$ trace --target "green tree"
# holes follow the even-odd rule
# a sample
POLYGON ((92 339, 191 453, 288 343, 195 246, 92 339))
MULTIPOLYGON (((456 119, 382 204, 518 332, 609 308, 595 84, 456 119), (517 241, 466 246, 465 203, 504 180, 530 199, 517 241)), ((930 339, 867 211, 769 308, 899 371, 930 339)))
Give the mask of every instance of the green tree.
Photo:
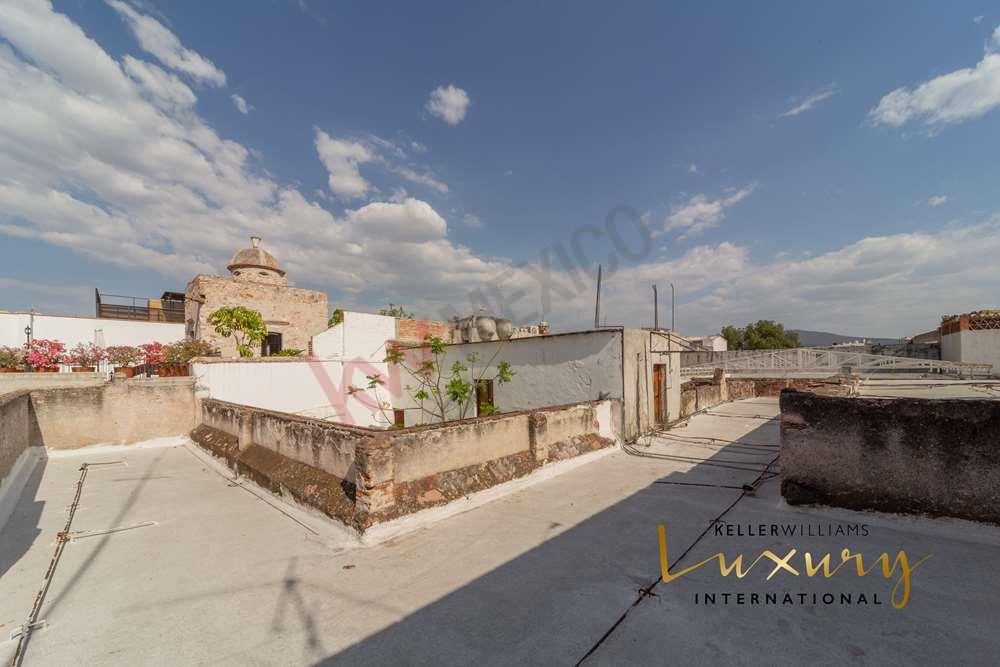
MULTIPOLYGON (((510 382, 515 374, 507 361, 496 361, 504 343, 498 344, 491 358, 477 370, 479 356, 474 353, 466 355, 464 362, 456 360, 450 364, 446 363, 446 345, 441 338, 426 336, 423 348, 430 354, 414 364, 406 355, 402 348, 394 347, 388 351, 385 362, 396 364, 413 378, 416 386, 406 385, 406 389, 425 412, 442 422, 454 414, 458 420, 466 417, 471 406, 475 404, 475 387, 484 382, 492 380, 499 384, 510 382), (495 362, 495 371, 490 371, 495 362)), ((487 405, 481 410, 480 416, 497 412, 496 405, 487 405)))
POLYGON ((720 332, 727 342, 727 346, 729 350, 737 350, 742 349, 742 330, 739 329, 731 325, 725 325, 720 332))
POLYGON ((342 322, 344 314, 342 309, 337 308, 333 311, 328 320, 328 327, 332 327, 342 322))
POLYGON ((258 345, 266 338, 267 331, 263 318, 260 312, 241 306, 220 308, 209 315, 208 321, 222 337, 233 337, 236 343, 240 357, 250 357, 254 355, 253 346, 258 345))
POLYGON ((410 312, 405 311, 402 304, 398 305, 389 302, 388 306, 379 310, 379 314, 385 316, 390 316, 399 318, 410 319, 414 319, 414 314, 410 312))
POLYGON ((720 333, 726 338, 729 349, 734 350, 753 350, 793 348, 801 346, 797 334, 785 331, 783 325, 769 320, 760 320, 755 323, 750 323, 745 328, 738 329, 730 325, 723 327, 720 333))

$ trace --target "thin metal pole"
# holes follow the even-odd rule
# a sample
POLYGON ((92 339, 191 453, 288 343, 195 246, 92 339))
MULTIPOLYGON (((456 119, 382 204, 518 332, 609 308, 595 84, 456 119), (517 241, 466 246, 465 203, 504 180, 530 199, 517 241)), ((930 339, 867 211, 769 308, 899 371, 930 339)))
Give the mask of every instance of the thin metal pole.
POLYGON ((659 330, 658 321, 658 300, 657 287, 655 283, 652 286, 654 301, 654 330, 659 330))
POLYGON ((595 310, 594 327, 595 329, 600 328, 600 302, 601 292, 602 270, 602 265, 599 264, 597 283, 595 310))
POLYGON ((675 310, 674 306, 675 302, 675 296, 674 287, 673 283, 670 283, 671 291, 671 331, 675 331, 675 321, 674 316, 675 310))

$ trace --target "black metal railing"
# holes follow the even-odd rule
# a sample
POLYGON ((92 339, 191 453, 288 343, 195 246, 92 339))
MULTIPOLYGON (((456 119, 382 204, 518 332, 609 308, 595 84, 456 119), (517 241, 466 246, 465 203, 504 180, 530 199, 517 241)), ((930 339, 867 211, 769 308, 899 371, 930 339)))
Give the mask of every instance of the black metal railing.
POLYGON ((150 307, 150 299, 122 295, 102 294, 95 288, 95 299, 96 317, 103 319, 111 319, 145 321, 180 323, 184 323, 184 300, 168 299, 160 299, 161 307, 150 307))

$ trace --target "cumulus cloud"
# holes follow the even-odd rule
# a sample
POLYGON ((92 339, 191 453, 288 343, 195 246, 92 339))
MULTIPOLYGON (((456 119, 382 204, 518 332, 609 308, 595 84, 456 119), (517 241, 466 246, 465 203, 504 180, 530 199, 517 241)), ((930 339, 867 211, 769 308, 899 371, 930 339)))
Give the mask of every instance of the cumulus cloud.
POLYGON ((697 194, 690 198, 682 204, 674 206, 664 222, 665 231, 682 231, 681 238, 689 238, 719 225, 725 217, 726 210, 742 201, 754 191, 756 185, 749 185, 734 191, 729 195, 710 200, 705 194, 697 194))
POLYGON ((244 115, 248 114, 253 107, 241 96, 237 94, 233 94, 230 96, 232 101, 238 110, 244 115))
MULTIPOLYGON (((326 288, 346 304, 355 299, 411 301, 414 292, 434 303, 461 300, 467 287, 502 270, 506 260, 482 258, 447 238, 447 224, 429 203, 404 195, 391 202, 373 202, 338 215, 262 172, 245 146, 222 137, 196 113, 196 94, 159 66, 132 58, 115 59, 48 2, 9 0, 0 8, 0 68, 0 235, 44 241, 105 263, 158 272, 182 285, 195 274, 223 272, 227 259, 253 235, 258 233, 296 281, 326 288)), ((350 166, 364 162, 370 149, 339 142, 317 130, 316 145, 332 175, 331 190, 352 193, 371 188, 350 166)))
MULTIPOLYGON (((1000 278, 990 262, 982 259, 1000 251, 1000 215, 982 222, 962 227, 946 227, 936 231, 869 237, 814 256, 797 259, 779 256, 767 261, 754 261, 748 249, 731 243, 699 246, 676 258, 627 267, 605 278, 603 307, 608 322, 648 326, 652 319, 648 290, 636 288, 669 279, 677 288, 676 326, 683 334, 716 334, 724 324, 742 325, 760 319, 774 319, 794 328, 818 329, 857 335, 896 337, 925 331, 938 325, 942 314, 995 306, 1000 278)), ((592 312, 592 291, 584 290, 575 299, 556 302, 550 320, 557 324, 571 323, 583 327, 588 321, 583 313, 592 312)))
POLYGON ((942 125, 962 122, 980 117, 1000 105, 1000 54, 993 51, 1000 47, 1000 26, 993 33, 989 47, 983 57, 974 67, 960 69, 931 79, 912 88, 900 87, 883 96, 876 107, 869 112, 869 119, 875 125, 901 126, 911 121, 921 120, 927 125, 942 125))
POLYGON ((944 195, 939 195, 937 196, 933 196, 928 199, 927 204, 931 207, 936 207, 940 206, 944 204, 948 201, 948 197, 944 195))
POLYGON ((362 197, 379 190, 361 175, 360 166, 364 164, 376 165, 386 172, 400 177, 407 181, 425 186, 440 194, 446 194, 450 191, 448 185, 434 176, 429 170, 416 168, 407 163, 408 154, 403 148, 395 143, 370 133, 359 139, 346 139, 334 138, 317 128, 315 144, 321 160, 329 173, 329 183, 331 191, 340 198, 347 200, 362 197))
POLYGON ((169 68, 182 72, 197 80, 221 87, 226 84, 226 77, 223 71, 206 58, 194 51, 183 46, 177 36, 158 21, 147 15, 141 13, 130 5, 120 0, 106 0, 107 4, 121 15, 133 32, 141 47, 169 68))
POLYGON ((792 117, 811 110, 821 103, 837 94, 838 90, 834 85, 830 85, 807 96, 796 103, 796 105, 779 115, 782 117, 792 117))
POLYGON ((331 191, 339 197, 350 199, 364 196, 372 189, 372 185, 360 175, 359 165, 376 160, 376 155, 364 145, 358 142, 334 139, 317 127, 315 139, 315 145, 320 158, 329 173, 328 183, 331 191))
POLYGON ((426 105, 427 111, 450 125, 456 125, 463 121, 470 103, 470 99, 466 91, 453 85, 439 87, 432 91, 426 105))

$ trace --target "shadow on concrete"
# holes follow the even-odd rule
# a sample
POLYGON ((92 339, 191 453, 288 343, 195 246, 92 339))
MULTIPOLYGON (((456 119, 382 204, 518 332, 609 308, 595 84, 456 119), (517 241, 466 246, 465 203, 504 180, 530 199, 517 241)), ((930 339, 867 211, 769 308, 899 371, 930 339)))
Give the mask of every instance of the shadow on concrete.
MULTIPOLYGON (((634 605, 657 594, 652 590, 660 580, 657 526, 661 523, 668 525, 670 559, 672 566, 747 493, 742 486, 756 482, 777 454, 777 421, 764 419, 763 424, 740 437, 740 442, 770 443, 769 447, 752 448, 733 443, 719 449, 705 438, 685 447, 661 443, 635 448, 639 455, 692 465, 689 469, 665 475, 633 495, 558 533, 559 522, 549 522, 553 536, 537 546, 388 627, 317 663, 321 665, 352 664, 575 664, 596 647, 634 605)), ((591 465, 610 465, 607 460, 591 465)))
POLYGON ((43 531, 39 524, 46 502, 36 498, 47 463, 44 447, 40 457, 36 462, 18 498, 17 503, 8 521, 0 533, 0 578, 25 555, 43 531))

